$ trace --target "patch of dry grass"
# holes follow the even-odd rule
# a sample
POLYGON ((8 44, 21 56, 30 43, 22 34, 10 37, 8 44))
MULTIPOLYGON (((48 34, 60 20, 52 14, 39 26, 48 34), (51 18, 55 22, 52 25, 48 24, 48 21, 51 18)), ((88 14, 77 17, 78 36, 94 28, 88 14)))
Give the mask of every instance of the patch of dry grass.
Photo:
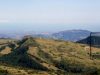
MULTIPOLYGON (((41 39, 38 38, 34 39, 34 41, 31 41, 29 40, 24 43, 23 43, 26 47, 28 43, 27 51, 25 48, 26 51, 25 52, 21 52, 22 54, 26 56, 27 60, 29 58, 37 62, 43 67, 45 67, 51 71, 56 71, 57 73, 58 69, 60 71, 66 71, 64 72, 71 70, 69 71, 73 71, 75 69, 77 71, 83 72, 83 70, 87 72, 95 71, 97 71, 93 69, 97 69, 100 70, 100 61, 99 59, 95 59, 91 60, 88 53, 89 53, 89 49, 88 51, 87 48, 89 46, 85 45, 76 43, 65 41, 61 41, 49 39, 41 39), (32 43, 32 44, 30 47, 29 44, 32 43), (62 60, 63 59, 65 60, 62 60)), ((7 67, 7 70, 9 73, 19 75, 19 74, 26 75, 55 75, 58 74, 54 72, 40 71, 30 70, 30 69, 28 70, 16 68, 12 67, 7 67), (8 69, 9 68, 9 71, 8 69)), ((3 51, 2 54, 6 54, 10 55, 7 53, 12 53, 9 48, 6 47, 3 51)), ((93 50, 94 53, 99 52, 100 52, 99 48, 93 48, 94 52, 93 50)), ((17 58, 21 56, 19 53, 16 57, 17 58)), ((20 44, 17 48, 17 50, 15 52, 19 51, 18 48, 19 46, 20 48, 20 44)), ((35 66, 39 66, 37 63, 35 66)), ((22 51, 24 50, 22 49, 21 49, 22 51)), ((62 75, 64 75, 63 72, 62 75)), ((25 60, 24 58, 23 61, 25 60)), ((3 66, 2 68, 4 69, 3 66)), ((58 73, 60 73, 59 71, 58 73)), ((21 61, 21 58, 20 59, 21 61)), ((27 63, 28 65, 28 62, 27 63)))

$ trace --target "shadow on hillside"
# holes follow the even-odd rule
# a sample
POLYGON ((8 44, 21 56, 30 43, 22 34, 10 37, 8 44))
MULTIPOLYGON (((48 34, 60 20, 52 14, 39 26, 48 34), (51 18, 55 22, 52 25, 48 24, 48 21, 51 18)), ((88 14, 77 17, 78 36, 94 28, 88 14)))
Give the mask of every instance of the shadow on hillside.
MULTIPOLYGON (((19 43, 21 44, 20 47, 19 47, 14 50, 12 50, 12 52, 10 54, 4 55, 1 57, 0 58, 0 62, 3 63, 9 64, 15 66, 19 66, 23 67, 36 69, 39 70, 48 70, 46 67, 42 66, 39 62, 34 59, 33 59, 27 54, 28 46, 29 45, 31 44, 32 46, 32 41, 28 39, 29 40, 23 40, 19 43), (31 43, 30 44, 30 42, 31 42, 31 43)), ((34 43, 35 45, 35 42, 34 43)))

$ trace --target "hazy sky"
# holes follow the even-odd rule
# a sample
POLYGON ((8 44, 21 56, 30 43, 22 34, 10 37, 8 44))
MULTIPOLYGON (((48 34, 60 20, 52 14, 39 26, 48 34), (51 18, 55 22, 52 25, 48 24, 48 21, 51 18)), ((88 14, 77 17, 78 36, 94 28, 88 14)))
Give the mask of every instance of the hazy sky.
POLYGON ((22 30, 45 31, 55 31, 71 29, 86 29, 94 31, 99 31, 100 25, 100 0, 0 0, 0 30, 4 31, 7 30, 22 30), (24 26, 21 26, 22 25, 24 26))

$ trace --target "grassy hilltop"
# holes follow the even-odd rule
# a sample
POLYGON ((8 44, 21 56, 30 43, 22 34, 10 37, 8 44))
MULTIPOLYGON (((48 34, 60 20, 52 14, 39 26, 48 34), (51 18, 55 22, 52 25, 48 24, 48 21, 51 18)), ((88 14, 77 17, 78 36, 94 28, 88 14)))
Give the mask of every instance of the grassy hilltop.
MULTIPOLYGON (((28 37, 30 38, 25 38, 19 41, 13 40, 7 41, 3 43, 3 41, 1 42, 0 47, 0 75, 99 75, 100 73, 100 59, 98 58, 93 59, 91 60, 89 56, 89 52, 90 51, 86 50, 87 45, 80 44, 66 41, 58 40, 48 39, 36 38, 28 37)), ((94 48, 94 53, 100 53, 100 49, 98 48, 94 48)))

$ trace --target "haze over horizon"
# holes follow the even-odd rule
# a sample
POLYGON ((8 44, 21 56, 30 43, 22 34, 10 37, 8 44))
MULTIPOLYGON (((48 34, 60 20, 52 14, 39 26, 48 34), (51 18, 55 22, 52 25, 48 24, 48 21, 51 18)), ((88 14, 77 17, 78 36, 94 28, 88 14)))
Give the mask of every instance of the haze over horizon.
POLYGON ((66 30, 79 29, 87 30, 92 31, 100 31, 100 0, 79 0, 81 1, 77 0, 8 0, 3 0, 1 1, 0 2, 0 32, 16 32, 27 31, 44 32, 54 32, 66 30))
POLYGON ((41 24, 0 24, 0 30, 1 34, 2 32, 13 33, 19 32, 17 33, 28 32, 35 32, 39 33, 46 32, 53 33, 61 31, 70 30, 86 30, 94 32, 100 32, 99 28, 100 26, 98 25, 75 25, 77 24, 69 25, 71 24, 67 25, 63 25, 55 24, 56 25, 52 24, 43 24, 45 25, 41 24))

